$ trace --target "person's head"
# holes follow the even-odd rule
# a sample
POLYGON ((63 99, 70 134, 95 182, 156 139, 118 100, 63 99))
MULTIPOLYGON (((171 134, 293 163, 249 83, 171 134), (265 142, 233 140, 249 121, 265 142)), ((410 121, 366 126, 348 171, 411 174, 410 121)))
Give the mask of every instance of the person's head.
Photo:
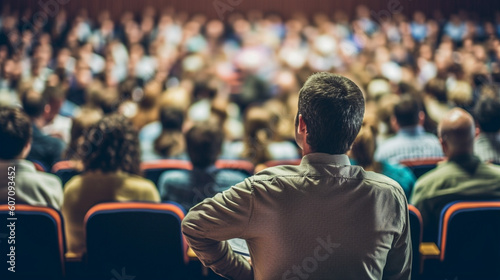
POLYGON ((404 94, 401 98, 398 103, 394 107, 394 114, 392 120, 391 118, 392 125, 397 127, 397 131, 399 128, 412 127, 419 125, 422 125, 425 119, 425 115, 422 109, 420 102, 416 98, 409 94, 404 94))
POLYGON ((468 154, 473 154, 473 146, 475 135, 475 128, 474 121, 471 115, 461 108, 454 108, 447 113, 440 123, 438 129, 438 133, 444 154, 448 157, 458 156, 468 154))
POLYGON ((65 158, 73 159, 78 156, 78 148, 83 142, 83 138, 90 126, 98 122, 103 116, 102 111, 98 109, 90 107, 82 107, 78 114, 75 117, 72 122, 72 126, 70 132, 71 137, 70 142, 67 149, 65 153, 65 158))
POLYGON ((19 158, 25 158, 29 153, 31 146, 32 128, 31 123, 27 115, 17 108, 4 107, 0 107, 0 160, 9 160, 19 158))
POLYGON ((377 129, 373 124, 365 120, 359 132, 352 145, 349 155, 351 157, 355 160, 357 164, 365 168, 373 167, 372 165, 375 163, 374 158, 374 154, 376 149, 376 145, 377 129))
POLYGON ((362 124, 365 108, 365 104, 363 95, 359 87, 349 79, 342 76, 324 72, 311 75, 299 92, 298 112, 296 118, 296 127, 295 136, 297 143, 302 149, 304 154, 315 152, 333 154, 343 154, 347 152, 359 131, 362 124))
POLYGON ((51 122, 57 115, 60 111, 63 103, 65 99, 65 92, 60 87, 56 86, 50 86, 45 88, 45 89, 42 93, 42 98, 48 102, 44 107, 44 111, 43 116, 47 123, 51 122))
POLYGON ((45 111, 46 105, 48 105, 48 101, 45 96, 31 89, 30 89, 22 94, 21 98, 22 104, 24 111, 29 118, 33 120, 38 119, 42 117, 45 111))
POLYGON ((201 168, 205 168, 214 165, 221 151, 224 137, 222 129, 214 123, 208 122, 202 122, 196 124, 188 130, 185 136, 187 147, 187 152, 194 167, 201 168))
POLYGON ((90 127, 86 134, 82 145, 80 148, 80 152, 85 170, 90 171, 100 171, 105 173, 110 172, 123 171, 132 174, 140 174, 140 154, 138 134, 132 125, 130 121, 123 116, 115 114, 106 116, 90 127))
POLYGON ((479 127, 482 132, 489 133, 495 133, 500 131, 500 99, 498 98, 484 97, 479 100, 474 109, 475 118, 479 127))
POLYGON ((270 111, 263 107, 251 107, 246 111, 244 123, 244 140, 243 138, 244 146, 243 157, 247 158, 255 164, 263 163, 271 159, 267 148, 269 143, 273 138, 277 128, 278 118, 270 111))
POLYGON ((185 151, 185 143, 184 138, 182 134, 182 129, 184 121, 184 114, 182 110, 175 107, 165 106, 160 109, 160 122, 162 127, 162 131, 158 138, 155 140, 154 145, 155 151, 159 154, 164 157, 170 157, 178 155, 185 151))

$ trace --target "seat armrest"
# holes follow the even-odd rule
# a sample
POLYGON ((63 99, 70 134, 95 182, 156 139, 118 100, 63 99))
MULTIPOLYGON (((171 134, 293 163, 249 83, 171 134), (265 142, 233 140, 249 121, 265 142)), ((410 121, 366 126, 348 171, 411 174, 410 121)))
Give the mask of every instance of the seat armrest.
POLYGON ((419 251, 421 255, 424 259, 428 259, 439 258, 440 254, 440 251, 436 244, 432 242, 422 242, 420 246, 419 251))

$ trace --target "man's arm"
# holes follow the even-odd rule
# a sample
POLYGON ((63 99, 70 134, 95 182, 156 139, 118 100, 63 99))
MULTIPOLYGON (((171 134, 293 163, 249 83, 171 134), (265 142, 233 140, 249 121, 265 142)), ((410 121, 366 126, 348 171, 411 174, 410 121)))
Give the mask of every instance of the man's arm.
POLYGON ((411 279, 412 253, 411 235, 409 221, 409 212, 406 199, 402 198, 399 202, 401 212, 400 215, 402 222, 402 231, 400 235, 396 235, 393 242, 392 247, 388 254, 385 268, 383 274, 383 279, 411 279))
POLYGON ((245 238, 245 231, 250 221, 253 208, 253 196, 252 189, 249 178, 238 184, 230 189, 205 200, 192 208, 185 218, 182 223, 182 230, 190 246, 204 265, 209 267, 217 273, 229 279, 253 279, 253 271, 251 265, 240 255, 233 252, 226 240, 234 238, 245 238))

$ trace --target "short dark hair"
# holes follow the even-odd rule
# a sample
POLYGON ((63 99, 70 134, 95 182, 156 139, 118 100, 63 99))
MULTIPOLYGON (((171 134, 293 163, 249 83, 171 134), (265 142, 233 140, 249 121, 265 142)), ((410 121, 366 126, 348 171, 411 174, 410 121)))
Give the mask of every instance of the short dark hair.
POLYGON ((479 100, 474 109, 474 115, 477 122, 481 130, 482 131, 487 133, 500 131, 500 98, 484 97, 479 100))
POLYGON ((116 114, 111 114, 103 118, 98 122, 92 125, 87 132, 84 138, 84 142, 79 148, 85 170, 101 171, 105 173, 110 172, 114 172, 120 170, 132 174, 140 174, 140 152, 138 134, 130 121, 123 116, 116 114))
POLYGON ((185 135, 187 147, 187 152, 194 167, 205 168, 215 163, 221 151, 224 137, 222 129, 218 126, 209 122, 200 122, 191 127, 185 135))
POLYGON ((319 152, 331 154, 343 154, 347 152, 359 131, 362 124, 365 108, 365 104, 363 95, 359 87, 353 82, 347 78, 342 76, 324 72, 311 75, 299 92, 298 115, 301 114, 304 121, 307 126, 307 136, 306 140, 313 152, 319 152))
POLYGON ((31 141, 32 133, 32 127, 29 118, 18 108, 0 107, 0 159, 7 160, 13 159, 20 155, 24 147, 31 141))
POLYGON ((37 118, 41 116, 43 114, 45 107, 48 103, 47 97, 31 89, 23 93, 21 98, 23 108, 26 114, 31 118, 37 118))
POLYGON ((423 110, 418 100, 409 94, 404 94, 394 108, 394 115, 396 119, 399 126, 401 127, 416 126, 419 122, 419 113, 423 110))

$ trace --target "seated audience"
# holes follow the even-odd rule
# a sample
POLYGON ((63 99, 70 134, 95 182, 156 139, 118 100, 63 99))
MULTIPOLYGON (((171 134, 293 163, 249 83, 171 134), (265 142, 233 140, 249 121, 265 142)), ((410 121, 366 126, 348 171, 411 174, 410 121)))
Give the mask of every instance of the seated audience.
POLYGON ((500 98, 488 98, 482 98, 477 104, 474 111, 476 121, 480 132, 474 143, 474 148, 475 154, 483 161, 500 164, 500 98))
POLYGON ((8 191, 13 191, 16 204, 26 203, 25 204, 54 207, 56 209, 60 209, 63 199, 63 193, 60 180, 55 176, 48 173, 36 171, 32 162, 25 160, 31 148, 32 126, 30 120, 20 109, 8 108, 0 108, 0 171, 2 172, 0 178, 0 204, 8 204, 8 191))
POLYGON ((300 157, 297 150, 296 146, 290 142, 286 141, 281 141, 276 139, 277 129, 277 117, 270 111, 262 107, 250 107, 246 113, 244 123, 244 132, 243 141, 238 141, 225 145, 224 158, 242 158, 250 161, 255 165, 261 164, 271 160, 279 160, 296 159, 300 157))
POLYGON ((186 134, 187 151, 193 167, 193 171, 181 170, 165 171, 161 176, 159 182, 160 193, 163 201, 168 200, 180 203, 187 210, 207 197, 211 197, 217 193, 221 192, 242 181, 248 176, 245 173, 233 170, 223 170, 215 168, 215 163, 219 154, 220 154, 224 137, 222 130, 217 126, 208 122, 202 122, 194 125, 186 134))
POLYGON ((374 154, 376 147, 377 130, 374 125, 365 121, 362 126, 358 135, 353 143, 349 154, 354 164, 360 165, 365 171, 373 171, 385 175, 399 183, 403 189, 408 200, 416 180, 415 176, 410 169, 399 164, 392 164, 385 161, 377 162, 374 158, 374 154))
POLYGON ((139 133, 140 144, 142 155, 142 161, 146 161, 162 159, 186 159, 185 148, 185 140, 182 131, 184 120, 184 113, 179 109, 174 107, 166 106, 160 109, 160 121, 146 125, 139 133))
POLYGON ((32 145, 31 150, 26 159, 36 161, 42 164, 45 169, 50 171, 54 163, 60 160, 65 147, 64 142, 60 139, 45 135, 41 130, 44 126, 51 121, 51 117, 53 117, 51 104, 49 104, 46 96, 32 90, 28 90, 22 97, 22 102, 24 110, 31 120, 33 132, 32 145))
POLYGON ((471 115, 462 109, 456 108, 450 111, 442 120, 439 127, 439 136, 445 154, 449 159, 418 179, 411 197, 411 203, 417 207, 421 212, 424 224, 424 241, 436 241, 438 233, 438 226, 440 214, 443 207, 450 202, 460 200, 475 200, 500 199, 500 167, 481 162, 473 153, 475 130, 474 121, 471 115))
POLYGON ((395 106, 393 115, 391 122, 397 132, 396 135, 381 143, 378 147, 375 154, 375 160, 380 161, 386 161, 390 163, 397 163, 403 160, 411 159, 443 157, 443 155, 440 143, 435 135, 425 132, 423 126, 425 116, 418 101, 409 95, 404 95, 401 99, 395 106))
POLYGON ((160 202, 160 196, 154 184, 150 181, 138 176, 140 169, 139 143, 136 131, 128 120, 118 115, 111 115, 105 117, 95 124, 91 126, 86 135, 80 150, 84 167, 84 174, 73 177, 64 187, 64 202, 62 211, 65 221, 65 227, 68 251, 67 255, 73 257, 80 257, 85 251, 84 222, 85 213, 93 206, 101 202, 118 201, 145 201, 160 202))

